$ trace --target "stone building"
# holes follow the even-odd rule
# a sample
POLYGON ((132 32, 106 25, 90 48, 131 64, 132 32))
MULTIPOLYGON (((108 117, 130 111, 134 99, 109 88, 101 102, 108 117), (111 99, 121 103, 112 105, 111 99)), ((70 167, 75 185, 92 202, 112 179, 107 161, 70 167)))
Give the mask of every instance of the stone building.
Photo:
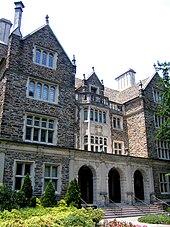
POLYGON ((138 83, 135 82, 135 71, 131 69, 115 79, 118 85, 118 90, 106 88, 95 72, 94 67, 89 77, 82 79, 75 78, 76 72, 75 57, 71 62, 49 25, 48 17, 46 17, 46 24, 23 38, 21 31, 21 19, 24 6, 22 2, 15 2, 15 17, 13 26, 9 20, 0 18, 0 183, 6 184, 15 190, 20 190, 25 174, 29 174, 31 178, 35 196, 41 196, 48 182, 52 181, 54 185, 58 199, 63 198, 67 189, 70 180, 74 178, 78 179, 83 199, 87 202, 102 205, 106 202, 126 203, 130 204, 138 199, 142 200, 148 203, 152 202, 152 195, 170 203, 170 178, 164 175, 170 171, 170 145, 164 141, 154 141, 155 130, 165 120, 156 114, 161 90, 158 73, 138 83))

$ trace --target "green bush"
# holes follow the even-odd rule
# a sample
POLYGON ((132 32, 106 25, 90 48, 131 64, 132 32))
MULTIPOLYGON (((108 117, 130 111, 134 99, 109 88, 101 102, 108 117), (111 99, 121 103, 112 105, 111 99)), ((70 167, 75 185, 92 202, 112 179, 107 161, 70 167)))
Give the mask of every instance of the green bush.
POLYGON ((30 208, 28 207, 23 209, 17 210, 13 210, 9 212, 5 210, 4 212, 0 212, 0 227, 8 227, 10 226, 15 227, 22 226, 33 227, 31 226, 38 227, 40 226, 43 227, 59 226, 60 227, 77 226, 81 227, 81 226, 92 227, 96 226, 94 220, 100 220, 99 221, 104 217, 99 215, 101 214, 103 215, 99 209, 97 209, 93 210, 92 208, 88 209, 78 209, 74 207, 67 207, 66 205, 64 211, 63 209, 64 205, 60 205, 62 206, 55 207, 51 207, 45 208, 41 206, 34 208, 30 208), (97 215, 97 211, 99 211, 99 214, 97 215), (93 211, 95 211, 96 212, 94 215, 93 211))
POLYGON ((138 221, 141 222, 153 224, 170 224, 170 216, 167 214, 157 214, 155 215, 147 215, 139 218, 138 221))
POLYGON ((56 199, 55 190, 53 185, 51 181, 48 182, 50 183, 48 183, 44 193, 43 194, 40 200, 43 207, 52 207, 56 205, 56 199))
POLYGON ((11 190, 8 186, 2 186, 4 185, 0 186, 0 211, 6 210, 11 211, 13 209, 18 208, 17 199, 16 193, 11 190))
POLYGON ((66 194, 65 198, 64 198, 68 206, 75 206, 77 208, 81 208, 81 194, 78 183, 76 179, 73 179, 70 183, 68 188, 66 194))
POLYGON ((19 190, 24 193, 25 199, 25 205, 28 206, 29 206, 31 197, 32 197, 32 191, 33 193, 32 188, 32 184, 29 174, 25 175, 23 184, 21 189, 19 190))
POLYGON ((36 207, 36 196, 32 196, 30 200, 29 207, 36 207))

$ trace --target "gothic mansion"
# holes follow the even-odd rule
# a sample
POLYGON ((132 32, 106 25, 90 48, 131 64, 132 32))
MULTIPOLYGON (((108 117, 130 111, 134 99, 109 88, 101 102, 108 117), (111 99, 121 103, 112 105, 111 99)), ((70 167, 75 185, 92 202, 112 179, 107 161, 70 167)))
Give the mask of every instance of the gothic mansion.
POLYGON ((170 203, 170 177, 164 175, 170 171, 170 145, 164 141, 155 141, 155 129, 159 127, 163 119, 157 115, 157 109, 161 88, 158 83, 159 79, 158 73, 135 84, 135 72, 131 69, 115 79, 119 89, 115 90, 106 87, 96 74, 94 68, 89 76, 82 79, 75 78, 76 72, 75 57, 71 62, 49 25, 48 17, 45 25, 23 38, 20 30, 22 13, 24 6, 22 2, 15 2, 15 17, 13 27, 10 21, 4 18, 0 19, 0 183, 6 184, 14 190, 20 190, 25 174, 29 173, 31 179, 35 196, 41 196, 48 182, 52 181, 54 185, 58 199, 63 198, 66 192, 69 182, 74 178, 78 179, 83 200, 102 206, 106 200, 121 203, 130 204, 139 199, 147 203, 153 202, 153 195, 165 201, 170 203))

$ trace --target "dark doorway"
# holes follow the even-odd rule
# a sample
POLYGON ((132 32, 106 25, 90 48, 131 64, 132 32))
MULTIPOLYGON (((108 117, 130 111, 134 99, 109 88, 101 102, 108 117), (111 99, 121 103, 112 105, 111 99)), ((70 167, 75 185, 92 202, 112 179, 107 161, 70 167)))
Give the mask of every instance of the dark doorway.
POLYGON ((140 171, 138 170, 136 170, 134 174, 134 186, 135 196, 137 199, 144 200, 144 192, 143 181, 143 177, 140 171))
POLYGON ((92 172, 90 168, 86 166, 82 166, 84 167, 81 167, 78 173, 78 178, 81 194, 82 199, 86 202, 89 203, 93 203, 93 176, 92 172))
POLYGON ((117 203, 120 203, 121 201, 121 197, 120 182, 120 177, 119 172, 115 169, 114 168, 110 170, 109 173, 109 199, 117 203))

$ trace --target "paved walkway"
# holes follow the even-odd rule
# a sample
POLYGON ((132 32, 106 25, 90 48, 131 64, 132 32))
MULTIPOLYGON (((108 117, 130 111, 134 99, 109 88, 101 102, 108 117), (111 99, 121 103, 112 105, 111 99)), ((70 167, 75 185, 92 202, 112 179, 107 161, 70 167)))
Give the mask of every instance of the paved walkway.
MULTIPOLYGON (((130 223, 131 222, 133 224, 140 225, 141 227, 145 227, 143 226, 148 227, 170 227, 170 225, 160 224, 151 224, 139 222, 138 221, 139 216, 137 217, 132 217, 118 218, 114 218, 118 221, 130 223)), ((109 221, 115 220, 113 219, 106 219, 109 221)))

